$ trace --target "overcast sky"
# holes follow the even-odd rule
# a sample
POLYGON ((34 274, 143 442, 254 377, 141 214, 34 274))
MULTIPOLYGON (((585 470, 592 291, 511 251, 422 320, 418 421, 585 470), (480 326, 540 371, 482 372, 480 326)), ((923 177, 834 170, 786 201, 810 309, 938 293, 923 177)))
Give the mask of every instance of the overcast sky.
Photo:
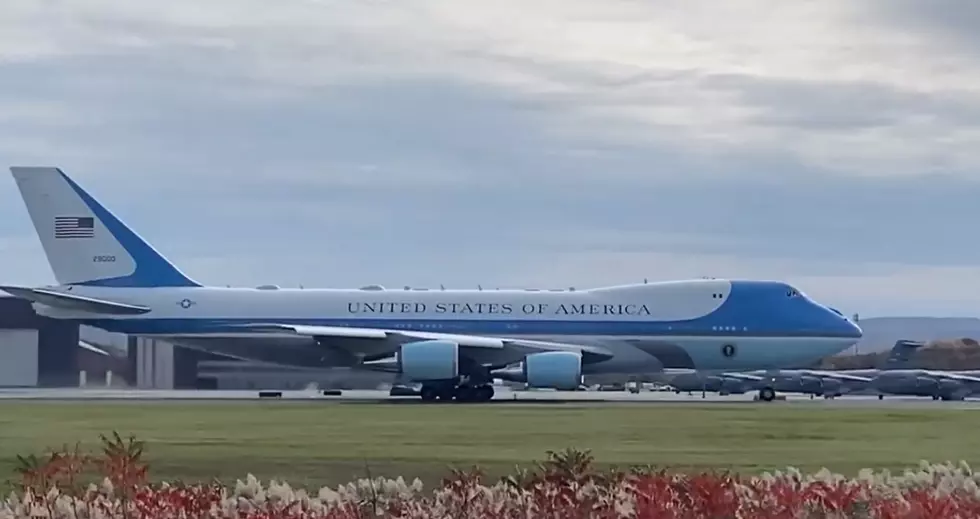
MULTIPOLYGON (((786 279, 816 298, 861 315, 980 315, 980 5, 974 2, 893 0, 864 1, 564 0, 266 0, 70 1, 4 0, 0 6, 0 158, 8 165, 59 165, 190 275, 203 283, 298 286, 499 286, 580 287, 703 276, 786 279)), ((9 172, 0 177, 0 279, 17 283, 48 283, 54 280, 9 172)))

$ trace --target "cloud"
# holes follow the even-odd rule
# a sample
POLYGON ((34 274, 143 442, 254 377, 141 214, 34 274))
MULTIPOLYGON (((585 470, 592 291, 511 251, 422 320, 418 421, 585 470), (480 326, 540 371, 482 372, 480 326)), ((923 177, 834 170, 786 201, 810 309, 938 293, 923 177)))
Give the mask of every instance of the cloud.
MULTIPOLYGON (((801 281, 807 291, 861 312, 951 312, 980 302, 967 287, 980 251, 973 224, 979 220, 980 102, 975 40, 960 18, 926 13, 910 2, 820 3, 669 1, 548 0, 528 2, 237 1, 138 3, 102 0, 63 5, 15 0, 0 7, 0 152, 10 164, 59 164, 196 278, 217 283, 312 285, 403 284, 579 286, 692 276, 777 277, 801 281)), ((50 276, 12 181, 1 181, 0 238, 7 252, 4 277, 43 282, 50 276)))

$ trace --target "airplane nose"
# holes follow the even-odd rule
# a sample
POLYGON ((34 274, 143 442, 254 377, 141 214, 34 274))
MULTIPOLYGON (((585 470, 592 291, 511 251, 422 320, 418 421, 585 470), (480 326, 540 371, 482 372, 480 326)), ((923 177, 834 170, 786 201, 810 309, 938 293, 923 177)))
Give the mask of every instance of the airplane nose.
POLYGON ((857 323, 844 316, 839 312, 833 309, 831 309, 837 318, 840 324, 840 328, 844 337, 851 339, 859 339, 863 337, 863 330, 857 323))
POLYGON ((849 338, 859 339, 863 337, 863 331, 861 327, 856 323, 848 319, 845 321, 849 324, 850 331, 848 335, 849 338))
POLYGON ((863 337, 863 331, 859 325, 854 321, 845 317, 843 313, 833 307, 825 306, 826 309, 832 314, 836 324, 834 328, 840 331, 842 336, 849 339, 859 339, 863 337))

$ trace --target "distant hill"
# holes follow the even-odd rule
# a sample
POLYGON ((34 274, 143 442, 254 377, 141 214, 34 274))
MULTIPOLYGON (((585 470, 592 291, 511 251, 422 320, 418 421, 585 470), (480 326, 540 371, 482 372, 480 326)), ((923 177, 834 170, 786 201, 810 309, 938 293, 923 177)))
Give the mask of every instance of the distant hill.
POLYGON ((864 332, 864 336, 855 347, 842 354, 861 354, 878 352, 890 350, 896 341, 901 339, 921 341, 955 340, 965 338, 980 339, 980 319, 976 318, 910 317, 880 317, 860 319, 859 324, 864 332))

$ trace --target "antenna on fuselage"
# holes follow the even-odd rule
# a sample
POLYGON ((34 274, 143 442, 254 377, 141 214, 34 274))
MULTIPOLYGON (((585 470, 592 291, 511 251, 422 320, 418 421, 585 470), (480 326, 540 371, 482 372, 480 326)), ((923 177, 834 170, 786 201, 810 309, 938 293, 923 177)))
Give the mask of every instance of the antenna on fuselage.
POLYGON ((482 285, 479 285, 478 283, 478 290, 481 291, 483 290, 482 285))
POLYGON ((440 284, 440 289, 444 291, 445 289, 445 288, 444 284, 440 284))
POLYGON ((648 284, 648 279, 646 278, 644 278, 643 282, 644 284, 648 284))

